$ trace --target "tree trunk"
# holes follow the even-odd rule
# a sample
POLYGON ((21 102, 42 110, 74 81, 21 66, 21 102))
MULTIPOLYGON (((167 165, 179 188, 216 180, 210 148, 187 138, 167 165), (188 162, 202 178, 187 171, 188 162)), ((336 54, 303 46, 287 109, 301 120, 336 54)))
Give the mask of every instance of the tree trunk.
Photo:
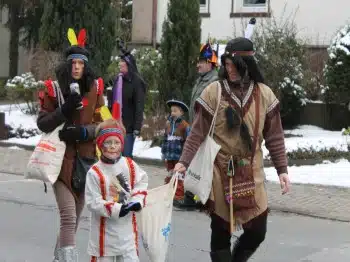
POLYGON ((19 49, 19 45, 20 23, 19 12, 20 14, 20 8, 15 5, 11 5, 9 9, 9 23, 10 21, 9 27, 10 31, 9 52, 9 77, 12 78, 16 76, 18 72, 19 49))

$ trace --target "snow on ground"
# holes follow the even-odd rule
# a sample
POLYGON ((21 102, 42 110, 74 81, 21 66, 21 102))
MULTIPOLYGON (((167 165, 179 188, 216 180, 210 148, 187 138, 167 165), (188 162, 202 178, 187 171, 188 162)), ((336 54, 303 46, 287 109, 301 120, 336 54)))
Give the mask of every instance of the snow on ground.
POLYGON ((34 136, 27 139, 25 138, 11 138, 3 142, 6 142, 18 144, 22 145, 33 146, 37 145, 40 140, 41 136, 39 135, 35 136, 34 136))
MULTIPOLYGON (((348 151, 347 146, 344 135, 343 137, 340 131, 330 131, 314 126, 307 125, 303 125, 293 130, 286 130, 285 134, 294 136, 290 137, 286 137, 285 141, 287 152, 294 151, 298 149, 313 149, 316 151, 333 147, 341 151, 348 151)), ((264 156, 268 155, 267 148, 263 147, 264 156)))
POLYGON ((141 139, 137 139, 135 142, 134 146, 133 155, 136 157, 152 159, 161 159, 161 156, 160 147, 156 147, 150 148, 152 141, 142 141, 141 139))
MULTIPOLYGON (((350 187, 350 179, 349 174, 350 166, 350 162, 344 159, 342 159, 335 163, 330 163, 329 161, 325 161, 321 164, 305 166, 294 166, 288 167, 288 171, 291 183, 312 184, 326 185, 331 186, 350 187)), ((279 179, 274 168, 270 167, 264 169, 267 181, 279 182, 279 179)))
MULTIPOLYGON (((324 163, 313 166, 289 167, 290 178, 292 182, 297 183, 317 184, 341 186, 350 187, 350 181, 349 177, 350 163, 346 160, 341 160, 336 163, 324 163)), ((347 151, 347 147, 346 142, 340 131, 329 131, 313 126, 300 126, 293 130, 286 130, 285 133, 293 136, 285 139, 287 151, 292 151, 301 148, 308 149, 312 148, 318 150, 334 147, 340 150, 347 151)), ((0 105, 0 111, 6 112, 6 123, 15 128, 21 126, 25 128, 36 128, 36 117, 23 114, 16 106, 0 105)), ((156 159, 161 159, 161 151, 160 147, 155 147, 151 148, 151 141, 143 141, 137 138, 134 148, 134 156, 143 158, 156 159)), ((35 136, 27 139, 19 138, 13 138, 6 141, 8 142, 29 145, 36 145, 40 139, 40 136, 35 136)), ((267 180, 278 182, 278 177, 274 168, 265 168, 267 180)), ((263 146, 264 156, 267 156, 268 152, 263 146)))
POLYGON ((11 127, 16 128, 21 126, 24 128, 37 128, 36 121, 37 116, 32 116, 23 114, 20 110, 11 110, 13 111, 9 111, 5 112, 5 120, 6 124, 10 125, 11 127))

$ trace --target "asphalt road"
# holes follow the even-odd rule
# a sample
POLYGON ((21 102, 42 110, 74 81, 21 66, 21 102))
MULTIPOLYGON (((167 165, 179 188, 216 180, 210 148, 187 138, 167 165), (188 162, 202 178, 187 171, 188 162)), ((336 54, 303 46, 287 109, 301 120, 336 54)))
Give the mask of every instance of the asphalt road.
MULTIPOLYGON (((25 181, 19 176, 0 174, 0 262, 51 262, 55 239, 59 224, 58 216, 52 191, 49 187, 48 194, 44 194, 44 186, 39 182, 25 181)), ((266 240, 254 257, 250 261, 261 262, 292 262, 296 261, 343 262, 350 262, 350 252, 349 223, 331 221, 280 213, 271 213, 268 222, 268 232, 266 240)), ((210 234, 208 217, 203 214, 192 212, 175 211, 173 217, 173 232, 170 238, 170 244, 167 262, 189 262, 193 261, 204 262, 209 262, 209 240, 210 234)), ((86 253, 86 247, 88 236, 88 211, 84 210, 77 238, 80 255, 80 261, 88 262, 89 258, 86 253)), ((141 249, 141 262, 149 261, 141 249)))

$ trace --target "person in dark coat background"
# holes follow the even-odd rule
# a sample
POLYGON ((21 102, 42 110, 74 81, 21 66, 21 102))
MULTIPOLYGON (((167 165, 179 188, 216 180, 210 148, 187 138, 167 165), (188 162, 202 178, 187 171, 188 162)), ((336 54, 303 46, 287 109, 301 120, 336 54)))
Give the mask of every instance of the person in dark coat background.
POLYGON ((121 118, 126 130, 125 144, 123 154, 126 157, 133 157, 133 150, 135 139, 140 135, 143 119, 144 105, 146 88, 146 84, 140 75, 138 71, 135 58, 130 52, 126 51, 122 47, 122 53, 120 56, 121 59, 119 65, 120 73, 115 77, 113 88, 107 94, 108 106, 115 118, 121 118))

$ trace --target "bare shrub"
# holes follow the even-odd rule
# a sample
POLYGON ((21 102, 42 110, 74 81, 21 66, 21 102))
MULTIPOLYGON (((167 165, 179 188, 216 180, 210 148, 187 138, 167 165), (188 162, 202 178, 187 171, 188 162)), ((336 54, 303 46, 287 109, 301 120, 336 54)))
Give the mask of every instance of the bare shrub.
POLYGON ((257 25, 253 38, 256 50, 256 57, 264 75, 266 84, 271 87, 274 92, 281 102, 281 115, 283 123, 285 127, 290 127, 299 123, 298 114, 306 103, 306 94, 304 87, 308 85, 309 81, 308 75, 309 71, 306 61, 306 42, 298 37, 298 31, 294 17, 295 13, 287 14, 284 11, 279 19, 274 16, 260 24, 257 25))
POLYGON ((152 140, 152 146, 160 146, 161 143, 164 135, 165 126, 167 118, 167 114, 164 111, 162 106, 159 106, 157 110, 156 111, 155 110, 153 115, 149 115, 147 116, 145 115, 142 129, 141 134, 143 140, 152 140))
POLYGON ((29 59, 29 65, 30 73, 31 71, 36 79, 44 80, 50 78, 55 79, 55 69, 57 66, 62 60, 62 54, 60 53, 49 51, 43 50, 43 49, 39 47, 32 50, 29 59))

